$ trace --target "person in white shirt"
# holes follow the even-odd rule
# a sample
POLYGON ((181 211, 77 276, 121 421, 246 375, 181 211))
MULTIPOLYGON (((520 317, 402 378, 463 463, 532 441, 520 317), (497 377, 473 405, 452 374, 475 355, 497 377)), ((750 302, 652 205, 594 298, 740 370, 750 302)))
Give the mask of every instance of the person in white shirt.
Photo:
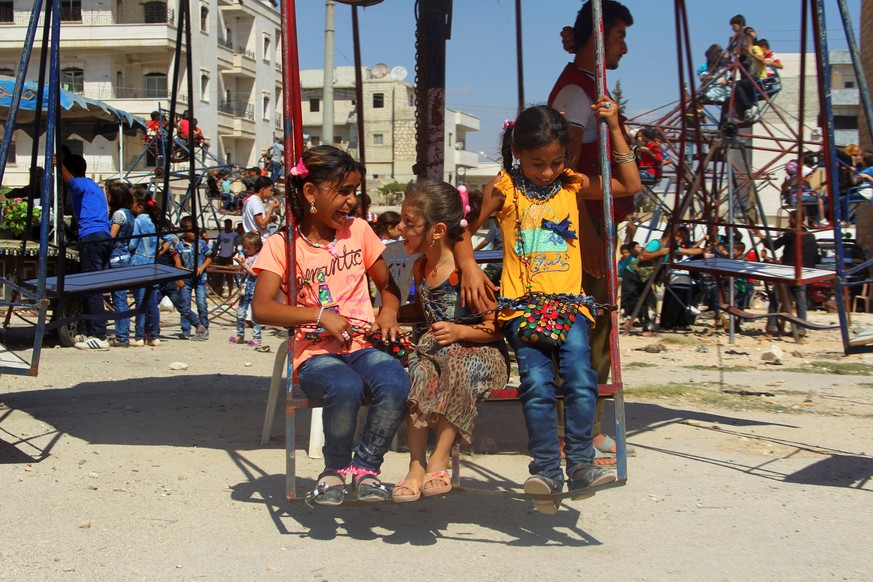
POLYGON ((273 196, 273 183, 268 177, 262 176, 255 181, 254 187, 254 193, 245 199, 243 206, 242 219, 245 232, 258 232, 265 243, 270 233, 269 226, 275 219, 274 215, 280 204, 278 200, 273 200, 270 204, 265 206, 265 202, 273 196))

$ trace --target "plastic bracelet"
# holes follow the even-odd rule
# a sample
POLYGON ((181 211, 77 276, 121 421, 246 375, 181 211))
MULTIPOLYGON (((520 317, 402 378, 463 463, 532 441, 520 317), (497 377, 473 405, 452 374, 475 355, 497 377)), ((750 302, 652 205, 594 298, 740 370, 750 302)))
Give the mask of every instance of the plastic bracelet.
POLYGON ((316 327, 318 327, 320 323, 320 319, 322 315, 325 308, 324 306, 321 306, 320 310, 317 317, 315 324, 316 327))

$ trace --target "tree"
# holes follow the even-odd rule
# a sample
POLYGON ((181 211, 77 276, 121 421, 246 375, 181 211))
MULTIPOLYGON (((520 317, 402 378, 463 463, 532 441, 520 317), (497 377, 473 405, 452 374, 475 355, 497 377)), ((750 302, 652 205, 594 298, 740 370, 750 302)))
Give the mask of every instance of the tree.
POLYGON ((618 106, 620 114, 624 115, 626 111, 627 100, 623 98, 623 95, 621 87, 620 80, 616 80, 615 88, 612 91, 612 97, 618 106))

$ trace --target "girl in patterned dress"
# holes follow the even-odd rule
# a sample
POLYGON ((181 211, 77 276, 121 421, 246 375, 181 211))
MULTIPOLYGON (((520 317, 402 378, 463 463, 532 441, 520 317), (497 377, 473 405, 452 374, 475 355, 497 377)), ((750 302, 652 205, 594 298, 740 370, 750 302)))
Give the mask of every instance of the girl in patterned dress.
POLYGON ((503 387, 508 379, 508 355, 493 312, 482 317, 470 318, 471 312, 460 305, 460 277, 456 269, 452 247, 467 228, 467 217, 478 213, 478 200, 470 200, 464 185, 457 189, 443 181, 421 180, 407 187, 401 211, 400 230, 406 251, 411 255, 421 253, 413 268, 417 297, 415 303, 401 307, 400 316, 424 318, 428 328, 418 341, 417 348, 409 363, 410 389, 408 400, 409 412, 407 420, 410 461, 407 476, 394 486, 393 497, 395 502, 417 501, 421 495, 430 496, 448 493, 452 487, 448 471, 451 449, 457 436, 469 443, 479 400, 486 397, 493 389, 503 387), (431 427, 436 431, 435 447, 428 460, 426 453, 428 432, 431 427))

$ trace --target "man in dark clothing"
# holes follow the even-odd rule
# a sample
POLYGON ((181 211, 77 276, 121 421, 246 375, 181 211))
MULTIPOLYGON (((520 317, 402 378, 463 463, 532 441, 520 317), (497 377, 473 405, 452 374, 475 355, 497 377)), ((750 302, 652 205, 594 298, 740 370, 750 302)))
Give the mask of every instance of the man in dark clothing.
MULTIPOLYGON (((819 261, 820 251, 815 236, 804 228, 797 230, 798 222, 797 211, 792 211, 789 215, 789 225, 790 231, 784 233, 774 241, 768 241, 768 245, 773 253, 780 248, 784 249, 780 262, 784 265, 797 265, 797 237, 800 237, 801 267, 814 268, 819 261)), ((774 314, 779 312, 779 297, 786 295, 786 291, 792 296, 796 306, 798 319, 807 320, 807 296, 805 284, 775 284, 770 288, 768 312, 774 314)), ((769 317, 767 322, 766 333, 770 338, 778 333, 777 317, 769 317)), ((803 337, 807 334, 805 328, 798 328, 796 332, 798 337, 803 337)))

